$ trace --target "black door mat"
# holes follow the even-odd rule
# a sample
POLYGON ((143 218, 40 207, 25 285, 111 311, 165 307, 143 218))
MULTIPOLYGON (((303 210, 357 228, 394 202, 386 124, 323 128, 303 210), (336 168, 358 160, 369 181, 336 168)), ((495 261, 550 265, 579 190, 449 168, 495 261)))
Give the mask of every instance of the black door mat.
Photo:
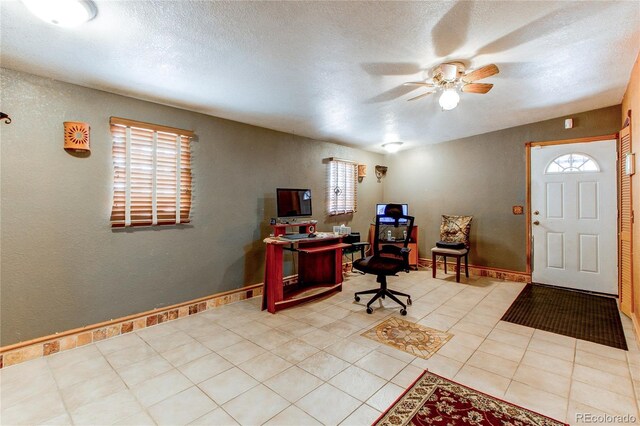
POLYGON ((505 321, 576 338, 624 350, 628 349, 615 298, 585 293, 578 291, 562 289, 550 286, 528 283, 501 319, 505 321))

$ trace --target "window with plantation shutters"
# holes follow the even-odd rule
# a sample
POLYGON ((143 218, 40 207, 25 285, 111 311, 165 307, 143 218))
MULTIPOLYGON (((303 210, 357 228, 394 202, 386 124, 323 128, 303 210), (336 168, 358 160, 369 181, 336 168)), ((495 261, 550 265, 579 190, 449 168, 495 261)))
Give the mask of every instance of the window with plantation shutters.
POLYGON ((348 160, 331 159, 328 164, 327 198, 328 214, 333 215, 352 213, 357 210, 357 164, 348 160))
POLYGON ((191 187, 192 183, 190 141, 194 132, 113 117, 110 121, 113 144, 114 181, 111 220, 112 227, 171 225, 190 222, 191 198, 191 187))

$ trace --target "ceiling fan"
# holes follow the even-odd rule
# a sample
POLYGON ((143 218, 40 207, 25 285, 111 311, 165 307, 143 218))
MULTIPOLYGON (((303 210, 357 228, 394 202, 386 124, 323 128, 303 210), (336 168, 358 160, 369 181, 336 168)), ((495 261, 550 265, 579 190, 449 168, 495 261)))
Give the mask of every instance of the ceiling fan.
POLYGON ((404 83, 404 85, 415 85, 422 86, 430 90, 427 92, 409 99, 409 101, 420 99, 441 90, 442 94, 439 99, 439 103, 443 110, 450 110, 456 107, 460 99, 458 90, 466 93, 485 94, 493 87, 493 84, 481 83, 474 82, 494 75, 500 72, 498 68, 495 64, 487 65, 473 71, 465 73, 466 68, 464 64, 460 62, 450 62, 438 65, 432 69, 430 81, 410 82, 404 83))

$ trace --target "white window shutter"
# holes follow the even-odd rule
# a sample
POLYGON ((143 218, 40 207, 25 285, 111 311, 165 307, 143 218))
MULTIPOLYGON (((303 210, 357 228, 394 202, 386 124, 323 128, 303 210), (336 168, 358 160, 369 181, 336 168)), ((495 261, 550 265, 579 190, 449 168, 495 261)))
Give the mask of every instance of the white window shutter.
POLYGON ((192 132, 135 122, 129 120, 112 118, 111 125, 113 140, 114 183, 111 221, 112 227, 170 225, 189 222, 191 205, 191 166, 190 143, 192 132))
POLYGON ((347 161, 334 159, 329 161, 327 179, 327 197, 328 215, 334 215, 352 213, 357 210, 357 164, 347 161))

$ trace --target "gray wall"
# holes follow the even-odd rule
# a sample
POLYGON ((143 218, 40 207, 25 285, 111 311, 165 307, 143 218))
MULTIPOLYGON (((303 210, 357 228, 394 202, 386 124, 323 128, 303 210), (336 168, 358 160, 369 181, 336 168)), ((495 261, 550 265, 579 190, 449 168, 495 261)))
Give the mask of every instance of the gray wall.
POLYGON ((322 142, 63 83, 1 68, 1 110, 11 115, 13 124, 1 124, 1 344, 5 345, 257 283, 263 281, 264 247, 262 241, 269 233, 268 219, 275 216, 275 187, 307 187, 312 188, 314 217, 320 221, 319 230, 329 230, 334 223, 346 223, 365 233, 374 211, 374 204, 382 199, 382 188, 373 175, 374 166, 382 162, 383 156, 334 144, 322 142), (191 227, 142 229, 122 232, 112 231, 109 225, 112 181, 111 143, 109 129, 109 116, 114 116, 194 130, 198 139, 193 143, 194 203, 191 227), (332 156, 355 160, 368 166, 369 175, 359 186, 359 212, 351 217, 326 218, 325 213, 325 158, 332 156), (63 121, 84 121, 91 125, 91 157, 76 158, 63 151, 63 121))
POLYGON ((419 252, 421 257, 430 257, 430 249, 439 238, 439 226, 442 214, 473 215, 470 260, 472 264, 524 272, 526 268, 525 235, 525 215, 512 215, 512 205, 525 205, 526 196, 525 143, 531 141, 558 140, 616 133, 619 128, 620 105, 567 116, 574 118, 574 129, 564 130, 564 117, 502 130, 389 155, 384 159, 389 168, 385 181, 384 196, 386 202, 406 202, 419 227, 419 252))
POLYGON ((425 257, 436 240, 441 213, 474 215, 471 263, 514 270, 525 270, 525 216, 512 216, 511 205, 525 205, 525 161, 524 142, 596 135, 617 132, 620 106, 575 115, 576 129, 564 131, 560 118, 385 156, 278 132, 50 80, 1 68, 1 111, 11 114, 13 124, 0 124, 1 197, 0 344, 5 345, 261 282, 264 268, 264 237, 269 234, 268 218, 275 216, 275 187, 310 187, 314 195, 314 217, 320 221, 319 230, 329 230, 333 224, 345 223, 366 234, 377 202, 408 202, 420 228, 420 256, 425 257), (193 142, 194 198, 191 227, 112 231, 109 225, 112 179, 111 143, 108 123, 110 115, 195 130, 198 139, 193 142), (325 217, 325 159, 332 156, 351 159, 368 166, 368 175, 358 187, 359 212, 352 216, 325 217), (84 121, 90 123, 92 154, 87 158, 76 158, 63 151, 63 121, 84 121), (390 166, 383 183, 377 183, 374 173, 376 163, 390 166))

